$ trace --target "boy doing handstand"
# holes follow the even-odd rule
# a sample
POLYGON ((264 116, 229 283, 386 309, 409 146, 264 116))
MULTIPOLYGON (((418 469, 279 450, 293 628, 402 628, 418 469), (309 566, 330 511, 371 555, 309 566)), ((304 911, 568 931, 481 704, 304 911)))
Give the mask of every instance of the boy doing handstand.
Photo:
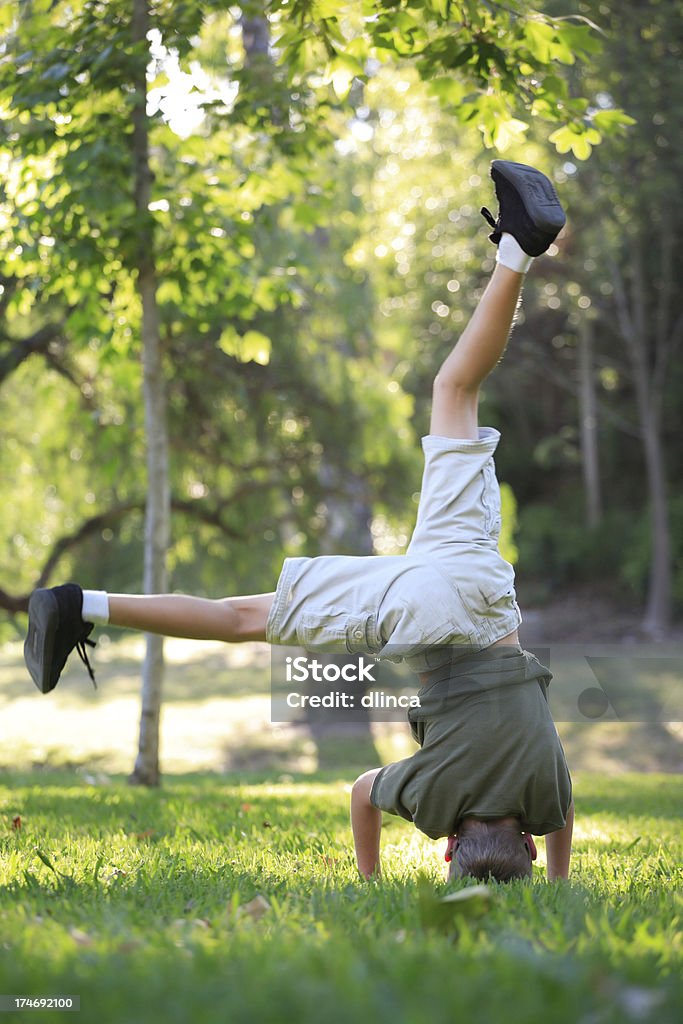
POLYGON ((403 816, 431 838, 447 837, 451 874, 506 880, 530 875, 536 854, 532 834, 545 834, 549 879, 568 876, 573 816, 570 776, 547 702, 548 670, 520 648, 517 631, 521 618, 515 597, 513 568, 499 555, 500 497, 493 460, 500 434, 478 426, 479 387, 503 355, 532 258, 546 251, 566 221, 552 183, 536 169, 508 161, 493 161, 491 172, 499 204, 498 220, 482 210, 494 229, 490 239, 498 244, 496 268, 467 327, 435 378, 429 435, 423 439, 425 467, 415 532, 404 556, 287 558, 274 593, 212 600, 182 595, 114 595, 69 584, 32 593, 24 655, 32 678, 43 693, 54 688, 70 652, 76 648, 90 670, 84 647, 94 624, 108 624, 172 636, 235 642, 251 640, 405 660, 421 677, 420 707, 410 710, 411 729, 421 748, 409 758, 365 773, 354 784, 350 806, 358 869, 366 879, 380 873, 379 849, 382 810, 403 816))

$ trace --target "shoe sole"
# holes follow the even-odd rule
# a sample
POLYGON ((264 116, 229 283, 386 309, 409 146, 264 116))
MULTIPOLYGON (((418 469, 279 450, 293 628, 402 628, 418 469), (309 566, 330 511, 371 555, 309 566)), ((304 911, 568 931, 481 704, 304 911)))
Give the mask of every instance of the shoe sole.
POLYGON ((50 679, 50 669, 52 665, 56 634, 59 623, 59 615, 57 599, 53 592, 47 589, 37 589, 31 596, 28 607, 29 619, 28 633, 24 646, 24 659, 30 675, 38 689, 43 693, 50 692, 54 687, 50 679))
POLYGON ((510 161, 493 160, 492 169, 508 181, 516 190, 530 219, 539 231, 556 235, 566 223, 566 217, 554 187, 546 175, 532 167, 510 161))

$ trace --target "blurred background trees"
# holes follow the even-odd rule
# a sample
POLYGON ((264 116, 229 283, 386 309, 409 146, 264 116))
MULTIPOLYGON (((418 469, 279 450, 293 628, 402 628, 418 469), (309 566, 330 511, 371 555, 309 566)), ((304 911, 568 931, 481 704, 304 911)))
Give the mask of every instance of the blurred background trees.
POLYGON ((497 155, 539 164, 556 180, 570 212, 565 235, 533 271, 505 366, 486 386, 481 419, 505 432, 496 460, 509 512, 505 552, 519 555, 522 594, 531 603, 586 584, 642 607, 646 631, 662 636, 683 604, 683 502, 678 499, 682 309, 676 262, 683 228, 680 201, 681 146, 673 109, 681 89, 681 22, 675 3, 578 2, 573 20, 560 5, 449 3, 444 0, 382 3, 153 4, 145 43, 131 36, 132 0, 62 4, 36 0, 3 6, 0 78, 0 374, 1 400, 0 604, 2 637, 21 636, 26 598, 35 585, 71 578, 113 591, 142 589, 151 428, 142 397, 142 269, 151 267, 169 458, 165 493, 171 513, 169 548, 160 554, 170 587, 210 595, 273 589, 283 555, 402 550, 413 524, 420 474, 418 438, 426 429, 431 377, 475 305, 494 258, 478 210, 492 199, 487 164, 497 155), (139 68, 146 68, 148 201, 140 187, 139 68), (636 120, 626 129, 621 107, 636 120))

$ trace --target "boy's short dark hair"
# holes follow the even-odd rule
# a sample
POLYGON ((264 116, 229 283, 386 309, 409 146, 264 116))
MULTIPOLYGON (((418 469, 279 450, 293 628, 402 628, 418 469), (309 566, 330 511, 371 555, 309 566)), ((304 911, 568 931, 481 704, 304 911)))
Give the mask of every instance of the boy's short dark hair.
POLYGON ((491 878, 502 883, 515 879, 532 877, 532 863, 530 851, 521 833, 506 828, 501 830, 489 829, 484 833, 477 831, 459 835, 450 866, 449 878, 468 876, 484 881, 491 878))

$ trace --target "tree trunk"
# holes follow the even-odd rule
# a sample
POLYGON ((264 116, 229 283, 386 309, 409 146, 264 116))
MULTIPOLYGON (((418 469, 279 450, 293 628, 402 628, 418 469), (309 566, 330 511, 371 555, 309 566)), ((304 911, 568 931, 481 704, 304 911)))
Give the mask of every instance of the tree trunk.
POLYGON ((269 25, 264 13, 257 13, 252 9, 249 14, 243 13, 240 20, 246 67, 252 67, 261 59, 267 61, 269 57, 269 25))
POLYGON ((644 449, 650 504, 651 561, 646 610, 643 625, 644 631, 654 639, 662 639, 670 628, 672 605, 672 556, 665 470, 661 433, 656 413, 649 407, 642 418, 644 449))
POLYGON ((653 639, 661 639, 670 628, 672 613, 672 552, 667 493, 666 476, 661 427, 662 393, 665 379, 666 361, 659 352, 659 373, 651 369, 652 354, 648 345, 648 332, 650 328, 646 310, 641 251, 634 246, 631 253, 632 294, 629 299, 624 279, 618 266, 612 261, 612 275, 615 287, 617 321, 631 360, 639 423, 645 463, 650 515, 650 568, 646 608, 642 629, 653 639))
MULTIPOLYGON (((142 350, 148 485, 145 525, 144 593, 158 593, 166 590, 166 558, 170 533, 170 497, 166 416, 166 400, 156 295, 157 288, 154 249, 154 224, 149 212, 152 176, 149 164, 149 146, 146 107, 146 58, 139 56, 135 88, 136 95, 133 113, 133 137, 135 180, 135 201, 138 230, 137 285, 142 307, 142 350)), ((138 753, 130 783, 150 786, 159 784, 159 726, 164 665, 162 636, 148 635, 143 671, 141 720, 138 753)), ((133 44, 144 45, 149 26, 148 0, 133 0, 133 44)))
POLYGON ((593 323, 586 317, 582 317, 579 329, 579 402, 582 466, 585 496, 586 524, 589 529, 595 529, 600 523, 602 515, 598 443, 597 403, 595 388, 593 356, 593 323))

